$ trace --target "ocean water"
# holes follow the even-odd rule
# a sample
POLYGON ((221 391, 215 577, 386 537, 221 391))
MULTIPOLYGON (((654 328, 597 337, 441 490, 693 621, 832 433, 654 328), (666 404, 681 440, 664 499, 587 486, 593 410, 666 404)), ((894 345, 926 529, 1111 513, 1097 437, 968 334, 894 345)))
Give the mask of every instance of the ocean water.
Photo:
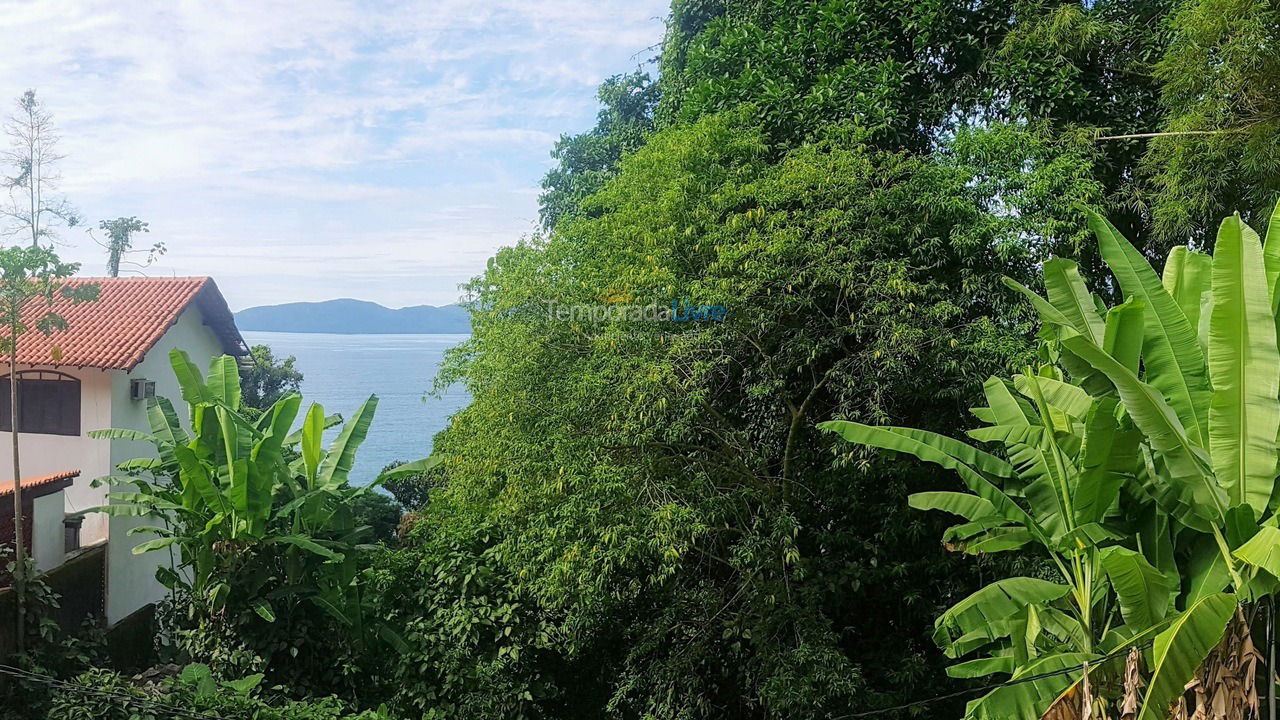
MULTIPOLYGON (((431 438, 448 423, 449 417, 468 403, 469 397, 461 387, 450 388, 441 398, 428 395, 445 351, 465 340, 467 335, 422 334, 418 335, 366 335, 260 332, 242 332, 248 345, 267 344, 278 358, 296 356, 295 367, 305 375, 301 388, 304 400, 303 414, 311 401, 323 404, 326 414, 337 412, 348 418, 373 393, 380 399, 368 437, 359 449, 351 477, 352 485, 369 483, 388 462, 414 460, 431 454, 431 438)), ((327 442, 337 433, 335 428, 326 435, 327 442)))

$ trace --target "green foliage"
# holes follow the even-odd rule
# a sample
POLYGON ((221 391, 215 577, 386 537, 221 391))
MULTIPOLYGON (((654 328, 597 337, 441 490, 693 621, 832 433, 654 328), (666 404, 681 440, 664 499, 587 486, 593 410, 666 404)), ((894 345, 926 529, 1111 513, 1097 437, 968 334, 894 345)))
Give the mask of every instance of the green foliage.
MULTIPOLYGON (((80 264, 63 262, 52 248, 40 246, 31 247, 13 246, 0 251, 0 319, 3 323, 4 335, 0 339, 0 353, 12 355, 23 334, 34 329, 46 335, 67 328, 66 320, 49 308, 57 301, 65 299, 75 303, 97 300, 99 288, 91 284, 69 285, 63 281, 79 272, 80 264), (23 309, 29 304, 46 308, 43 312, 23 316, 23 309)), ((53 357, 49 360, 55 364, 60 358, 53 357)))
POLYGON ((304 378, 303 374, 295 367, 296 357, 276 358, 268 345, 255 345, 250 348, 250 362, 240 367, 241 384, 243 389, 243 402, 247 407, 265 411, 288 393, 298 391, 304 378))
POLYGON ((292 431, 302 400, 296 393, 285 395, 253 421, 245 417, 235 358, 214 357, 207 378, 202 378, 185 354, 175 349, 170 357, 189 408, 190 423, 182 423, 168 399, 158 397, 148 405, 151 433, 128 430, 93 431, 93 437, 138 439, 152 443, 157 455, 123 462, 120 468, 130 474, 108 478, 116 488, 104 513, 154 517, 159 524, 138 530, 152 536, 132 549, 135 554, 169 549, 178 553, 176 567, 160 567, 156 577, 177 595, 168 617, 175 625, 180 648, 195 658, 217 658, 221 665, 254 670, 265 668, 296 685, 318 684, 332 689, 344 682, 355 696, 351 653, 397 643, 393 632, 366 612, 367 597, 360 580, 361 544, 369 529, 355 524, 357 503, 374 488, 352 489, 347 482, 355 453, 368 431, 378 399, 371 396, 342 427, 329 449, 322 448, 322 434, 332 423, 318 404, 311 405, 299 431, 292 431))
MULTIPOLYGON (((835 421, 822 425, 856 443, 906 453, 955 471, 973 495, 933 492, 913 497, 912 506, 956 513, 965 519, 943 535, 952 548, 970 553, 1031 550, 1051 560, 1061 582, 1010 577, 983 588, 939 617, 935 638, 952 659, 982 651, 986 656, 951 668, 959 677, 1003 673, 1015 678, 1042 672, 1053 657, 1065 668, 1094 662, 1097 687, 1120 681, 1120 666, 1104 661, 1150 642, 1150 677, 1140 717, 1159 720, 1222 638, 1239 605, 1276 594, 1280 547, 1274 492, 1280 428, 1280 354, 1275 273, 1280 235, 1268 236, 1267 246, 1237 215, 1222 222, 1213 257, 1176 249, 1162 279, 1113 227, 1098 216, 1092 220, 1102 251, 1126 299, 1111 309, 1089 293, 1071 261, 1053 259, 1043 266, 1047 300, 1009 280, 1030 299, 1042 318, 1043 362, 1006 382, 994 377, 986 383, 987 405, 972 410, 985 425, 967 434, 977 441, 1002 444, 1007 461, 952 439, 918 430, 835 421), (1197 309, 1195 325, 1182 307, 1197 309)), ((969 717, 1041 716, 1072 682, 1059 675, 1028 681, 1043 688, 1016 696, 994 691, 969 706, 969 717)))
POLYGON ((140 233, 149 233, 149 224, 133 216, 100 221, 99 228, 107 234, 106 243, 101 243, 108 252, 107 273, 109 277, 119 277, 122 263, 138 268, 145 267, 154 262, 156 258, 167 251, 164 242, 157 242, 145 251, 133 249, 133 237, 140 233), (146 252, 146 259, 141 262, 130 261, 127 257, 138 252, 146 252))
POLYGON ((334 697, 291 702, 280 698, 263 699, 259 687, 260 676, 234 681, 216 682, 206 665, 188 665, 179 676, 156 683, 139 683, 107 670, 94 670, 79 676, 72 682, 51 691, 51 709, 42 717, 46 720, 76 720, 89 717, 104 720, 162 720, 184 714, 200 717, 216 717, 228 720, 386 720, 389 716, 378 711, 353 712, 334 697))
POLYGON ((374 674, 385 684, 388 701, 397 716, 481 720, 485 718, 585 717, 602 703, 598 697, 585 702, 582 697, 601 692, 602 679, 597 668, 582 668, 577 677, 559 668, 551 646, 552 623, 486 549, 486 535, 480 527, 441 534, 433 516, 405 541, 406 549, 379 554, 368 578, 378 603, 376 612, 400 629, 410 651, 392 658, 374 674))
POLYGON ((610 77, 601 86, 597 94, 602 106, 598 114, 596 126, 592 130, 576 135, 561 135, 551 155, 558 163, 543 179, 540 199, 540 214, 544 227, 553 227, 563 216, 575 214, 584 199, 601 189, 607 180, 615 175, 622 156, 641 147, 647 135, 653 128, 653 113, 658 97, 657 85, 644 72, 638 72, 610 77))
MULTIPOLYGON (((443 381, 464 380, 474 400, 436 441, 447 480, 421 516, 415 536, 428 548, 439 538, 469 537, 490 568, 549 621, 555 688, 583 667, 606 668, 614 686, 585 685, 594 701, 575 710, 665 717, 807 715, 908 696, 936 672, 922 642, 938 604, 964 593, 970 569, 946 561, 922 524, 900 522, 897 499, 926 478, 886 462, 873 465, 876 480, 850 494, 844 479, 857 460, 809 429, 813 421, 840 412, 871 418, 906 417, 947 426, 978 378, 1025 351, 1016 329, 986 319, 999 316, 1016 325, 1020 307, 999 282, 999 269, 1031 267, 1028 237, 1055 243, 1040 212, 997 213, 983 181, 963 162, 875 151, 864 144, 866 133, 848 125, 774 163, 746 110, 662 131, 622 161, 619 175, 548 235, 502 251, 471 288, 477 331, 448 362, 443 381), (724 323, 566 321, 554 309, 620 297, 633 304, 720 304, 728 309, 724 323), (918 383, 918 367, 931 368, 932 382, 918 383)), ((1095 192, 1087 180, 1046 166, 1028 168, 1024 187, 1045 200, 1095 192)), ((557 696, 533 693, 544 709, 557 696)))
POLYGON ((1152 128, 1174 134, 1151 141, 1145 169, 1152 177, 1155 190, 1151 211, 1158 231, 1171 238, 1211 238, 1216 220, 1233 209, 1240 209, 1248 220, 1263 220, 1280 191, 1280 94, 1276 80, 1280 75, 1280 4, 1273 0, 1187 0, 1167 19, 1173 35, 1167 52, 1156 68, 1165 118, 1152 128))
POLYGON ((396 538, 396 531, 403 513, 403 507, 400 502, 379 492, 365 492, 355 495, 351 509, 355 526, 368 528, 368 540, 384 544, 394 542, 396 538))

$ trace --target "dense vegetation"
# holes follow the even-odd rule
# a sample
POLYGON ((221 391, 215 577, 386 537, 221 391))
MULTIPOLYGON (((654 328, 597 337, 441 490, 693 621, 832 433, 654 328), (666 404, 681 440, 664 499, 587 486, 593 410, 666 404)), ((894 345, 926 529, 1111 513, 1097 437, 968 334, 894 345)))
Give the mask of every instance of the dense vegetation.
MULTIPOLYGON (((384 707, 393 718, 832 718, 936 695, 956 686, 944 666, 973 651, 988 653, 949 673, 962 679, 1110 658, 1208 602, 1224 628, 1239 603, 1273 591, 1265 547, 1242 550, 1269 505, 1258 489, 1232 496, 1224 413, 1232 413, 1211 389, 1232 344, 1185 282, 1213 277, 1212 310, 1261 297, 1243 285, 1217 287, 1247 252, 1258 253, 1241 225, 1213 259, 1175 250, 1170 309, 1143 263, 1188 244, 1209 250, 1218 219, 1237 209, 1257 224, 1279 191, 1276 86, 1280 79, 1275 0, 675 0, 656 66, 606 81, 596 127, 562 138, 544 183, 540 232, 501 251, 468 287, 474 335, 448 357, 440 384, 462 383, 474 399, 435 440, 436 456, 387 474, 388 486, 411 511, 392 540, 370 547, 359 538, 358 503, 340 471, 369 425, 362 410, 327 454, 319 451, 323 412, 308 413, 309 437, 286 430, 300 405, 286 373, 251 378, 242 400, 223 365, 205 382, 180 362, 193 414, 218 417, 183 441, 199 454, 166 458, 173 413, 156 405, 161 460, 131 469, 227 482, 243 469, 252 492, 221 496, 144 486, 153 508, 184 507, 162 540, 181 548, 194 574, 171 579, 181 662, 210 662, 210 683, 264 675, 279 706, 285 697, 338 695, 297 718, 384 707), (851 439, 964 467, 982 499, 948 493, 965 485, 916 462, 843 441, 815 426, 838 417, 851 439), (967 408, 987 400, 978 440, 1008 444, 1008 461, 948 442, 972 426, 967 408), (919 427, 946 453, 878 440, 871 426, 919 427), (1206 329, 1151 348, 1154 318, 1206 329), (1167 369, 1170 354, 1205 386, 1181 395, 1167 369), (953 529, 907 505, 960 511, 971 523, 953 529), (1143 423, 1173 413, 1190 448, 1170 454, 1176 432, 1143 423), (984 604, 995 577, 1016 601, 984 604), (1204 518, 1191 510, 1220 495, 1223 514, 1204 518), (1055 510, 1086 486, 1093 502, 1055 510), (1089 217, 1114 241, 1094 245, 1089 217)), ((972 711, 1035 718, 1065 686, 1067 673, 972 711)), ((1156 671, 1144 718, 1159 712, 1198 650, 1177 655, 1176 671, 1156 671)), ((927 716, 960 717, 962 698, 927 706, 927 716)), ((1121 700, 1116 674, 1099 676, 1098 698, 1121 700)), ((179 681, 151 692, 206 703, 179 681)), ((250 684, 244 703, 264 703, 265 688, 250 684)))
MULTIPOLYGON (((839 446, 810 427, 833 416, 955 432, 991 370, 1019 367, 1033 358, 1029 317, 1001 276, 1036 285, 1034 266, 1054 253, 1078 257, 1085 274, 1102 278, 1101 258, 1086 237, 1084 207, 1101 211, 1153 257, 1189 238, 1206 245, 1209 223, 1234 208, 1259 209, 1276 175, 1259 161, 1199 174, 1216 185, 1187 201, 1188 184, 1164 180, 1205 137, 1111 138, 1186 127, 1177 84, 1199 82, 1216 57, 1195 54, 1212 8, 1163 2, 1052 3, 830 2, 676 2, 654 81, 639 72, 606 82, 598 126, 561 140, 544 192, 544 233, 499 254, 471 287, 476 335, 450 359, 446 381, 464 381, 475 399, 436 443, 447 458, 446 477, 413 537, 424 554, 457 547, 459 537, 494 585, 534 608, 501 643, 537 656, 508 666, 526 679, 530 713, 673 717, 822 716, 916 699, 937 689, 943 657, 930 647, 933 618, 977 587, 979 574, 1004 571, 996 559, 948 560, 936 539, 943 529, 905 506, 910 490, 941 489, 938 475, 839 446), (672 302, 725 306, 724 323, 565 322, 555 308, 605 303, 664 306, 672 302), (1194 223, 1161 221, 1187 202, 1197 202, 1194 223)), ((1238 49, 1226 71, 1257 79, 1257 62, 1238 49)), ((1250 6, 1248 32, 1267 25, 1270 9, 1250 6)), ((1222 25, 1214 42, 1230 45, 1235 29, 1222 25)))
POLYGON ((950 512, 966 520, 943 534, 948 547, 967 553, 1030 552, 1046 558, 1055 570, 1053 581, 1035 577, 1004 577, 958 602, 937 619, 935 638, 952 658, 980 654, 948 669, 956 677, 1004 675, 1024 682, 995 689, 969 706, 974 718, 1082 717, 1086 707, 1103 717, 1136 713, 1145 720, 1166 717, 1172 704, 1176 717, 1241 718, 1258 714, 1257 668, 1262 659, 1254 648, 1248 621, 1280 591, 1280 545, 1275 496, 1280 426, 1280 350, 1275 329, 1280 322, 1280 212, 1276 213, 1265 243, 1238 215, 1223 221, 1212 256, 1177 246, 1165 265, 1163 280, 1109 223, 1095 217, 1100 250, 1124 293, 1125 303, 1107 309, 1086 288, 1073 261, 1055 258, 1043 265, 1047 300, 1011 280, 1009 284, 1027 295, 1043 319, 1043 360, 1007 381, 993 376, 984 386, 987 405, 972 410, 984 425, 968 433, 973 440, 1001 444, 1008 461, 949 437, 912 429, 835 420, 822 425, 857 443, 911 454, 955 471, 972 493, 929 491, 910 496, 912 507, 950 512), (1194 705, 1181 700, 1187 687, 1195 687, 1194 705))

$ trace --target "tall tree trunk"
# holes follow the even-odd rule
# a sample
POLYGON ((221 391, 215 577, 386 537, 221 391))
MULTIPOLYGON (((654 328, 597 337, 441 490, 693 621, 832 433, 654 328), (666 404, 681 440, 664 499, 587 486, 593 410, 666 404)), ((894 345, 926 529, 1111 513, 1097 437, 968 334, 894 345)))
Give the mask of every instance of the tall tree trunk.
POLYGON ((14 581, 16 608, 16 648, 19 653, 25 652, 26 590, 26 559, 23 526, 23 511, 19 451, 17 390, 18 384, 16 369, 17 339, 14 335, 9 361, 11 438, 12 442, 15 551, 14 581))

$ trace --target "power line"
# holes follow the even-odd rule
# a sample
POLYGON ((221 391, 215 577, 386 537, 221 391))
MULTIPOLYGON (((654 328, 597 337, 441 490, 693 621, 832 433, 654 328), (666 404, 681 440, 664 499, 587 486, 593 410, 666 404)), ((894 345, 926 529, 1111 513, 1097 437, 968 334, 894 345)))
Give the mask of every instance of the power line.
MULTIPOLYGON (((1006 687, 1022 684, 1060 675, 1078 672, 1081 668, 1072 666, 1055 671, 1042 673, 984 686, 957 691, 921 700, 914 701, 894 706, 858 712, 835 717, 833 720, 848 720, 869 717, 921 707, 946 700, 950 700, 978 693, 983 693, 1006 687)), ((1144 649, 1151 646, 1153 642, 1149 641, 1141 645, 1125 647, 1088 662, 1092 665, 1098 665, 1126 654, 1133 648, 1144 649)))

